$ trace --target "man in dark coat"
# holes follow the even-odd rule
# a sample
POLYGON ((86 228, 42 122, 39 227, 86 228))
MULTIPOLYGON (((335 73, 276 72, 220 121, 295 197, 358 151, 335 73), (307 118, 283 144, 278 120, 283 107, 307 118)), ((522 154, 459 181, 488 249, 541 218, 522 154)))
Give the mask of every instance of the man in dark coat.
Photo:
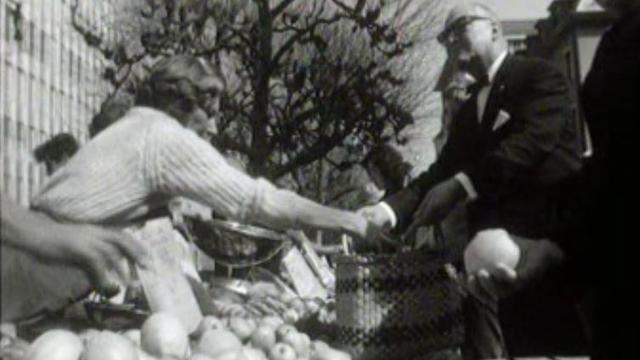
MULTIPOLYGON (((418 226, 433 224, 443 219, 458 203, 467 202, 469 227, 472 235, 481 230, 496 228, 505 229, 516 241, 522 252, 520 261, 514 272, 503 275, 516 289, 546 275, 564 259, 562 245, 548 240, 561 220, 557 216, 563 193, 571 185, 582 166, 580 139, 572 113, 572 103, 567 82, 561 73, 545 61, 509 55, 499 20, 492 10, 478 3, 466 3, 452 8, 439 39, 462 68, 479 80, 470 90, 470 96, 453 118, 449 139, 435 163, 404 189, 387 197, 382 203, 360 210, 383 231, 391 228, 412 230, 418 226)), ((506 297, 500 304, 501 324, 497 324, 497 306, 481 307, 477 301, 466 301, 467 333, 466 358, 480 359, 504 357, 500 327, 505 325, 506 344, 518 355, 532 355, 537 351, 564 352, 562 348, 543 348, 545 336, 562 332, 560 325, 544 322, 540 313, 525 317, 522 307, 531 303, 535 312, 556 300, 546 297, 547 292, 537 288, 533 291, 519 290, 527 295, 506 297), (524 322, 520 327, 528 327, 538 332, 522 332, 514 322, 524 322)), ((580 330, 576 315, 570 320, 574 325, 567 333, 580 330)), ((564 301, 564 294, 555 294, 566 305, 573 305, 573 299, 564 301)), ((563 314, 567 311, 557 311, 554 315, 563 314)), ((497 300, 493 298, 489 303, 494 305, 497 300)))
POLYGON ((620 15, 619 19, 603 36, 582 89, 581 98, 585 118, 590 130, 593 146, 593 155, 585 167, 585 184, 580 201, 576 201, 576 211, 586 210, 587 218, 574 226, 576 236, 574 249, 581 255, 583 274, 594 280, 593 335, 593 350, 592 359, 639 359, 638 297, 630 286, 634 283, 632 259, 637 253, 637 205, 640 200, 637 177, 637 150, 640 115, 640 0, 598 0, 603 7, 620 15))

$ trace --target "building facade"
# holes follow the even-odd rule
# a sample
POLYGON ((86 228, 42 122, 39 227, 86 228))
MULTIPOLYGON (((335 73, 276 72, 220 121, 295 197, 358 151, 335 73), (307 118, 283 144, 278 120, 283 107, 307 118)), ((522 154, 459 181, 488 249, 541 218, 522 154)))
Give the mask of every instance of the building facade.
POLYGON ((537 31, 535 27, 536 20, 503 20, 502 23, 503 31, 504 35, 507 40, 510 53, 515 54, 523 54, 527 52, 527 37, 535 35, 537 31))
MULTIPOLYGON (((101 78, 105 62, 100 53, 90 48, 72 26, 71 17, 71 6, 78 0, 0 0, 0 131, 1 163, 0 190, 3 195, 26 206, 45 179, 43 166, 36 163, 32 155, 33 149, 56 134, 67 131, 82 143, 87 139, 89 121, 96 112, 109 89, 108 84, 101 78)), ((88 24, 105 36, 109 36, 109 18, 112 0, 80 1, 79 20, 88 24)))

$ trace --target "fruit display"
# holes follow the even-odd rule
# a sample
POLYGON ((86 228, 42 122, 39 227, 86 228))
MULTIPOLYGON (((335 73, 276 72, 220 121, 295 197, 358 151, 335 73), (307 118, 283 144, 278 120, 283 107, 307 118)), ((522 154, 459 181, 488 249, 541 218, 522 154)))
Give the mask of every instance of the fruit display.
MULTIPOLYGON (((312 341, 309 336, 277 316, 265 316, 261 318, 244 318, 240 317, 220 318, 209 315, 204 317, 196 331, 189 335, 184 329, 178 319, 167 313, 154 313, 147 318, 140 329, 129 329, 119 332, 94 329, 86 329, 77 334, 68 330, 54 329, 46 331, 25 347, 22 352, 14 351, 13 355, 1 358, 13 360, 202 360, 339 360, 352 359, 349 355, 333 348, 321 341, 312 341)), ((10 354, 5 347, 2 354, 10 354)))
POLYGON ((303 299, 299 297, 291 290, 284 290, 282 287, 267 281, 255 281, 257 282, 244 284, 244 289, 235 293, 227 293, 214 292, 211 294, 216 310, 215 315, 222 318, 230 318, 237 317, 259 319, 266 317, 275 317, 286 323, 294 324, 307 319, 318 314, 326 304, 325 300, 317 298, 303 299))

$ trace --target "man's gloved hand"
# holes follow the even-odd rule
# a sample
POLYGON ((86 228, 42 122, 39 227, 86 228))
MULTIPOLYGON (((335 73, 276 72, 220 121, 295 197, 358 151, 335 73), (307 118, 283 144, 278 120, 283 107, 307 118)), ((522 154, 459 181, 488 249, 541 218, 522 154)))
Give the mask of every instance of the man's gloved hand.
POLYGON ((533 240, 511 235, 521 252, 520 259, 515 269, 512 269, 500 263, 491 273, 486 269, 481 269, 475 273, 467 275, 467 288, 473 295, 484 301, 493 301, 507 296, 541 278, 551 270, 563 263, 565 256, 563 250, 556 244, 546 239, 537 240, 533 240))
POLYGON ((421 226, 431 225, 444 219, 453 209, 459 202, 465 199, 467 195, 465 189, 459 181, 453 177, 438 184, 430 190, 424 198, 413 216, 413 221, 407 229, 406 234, 412 234, 421 226))

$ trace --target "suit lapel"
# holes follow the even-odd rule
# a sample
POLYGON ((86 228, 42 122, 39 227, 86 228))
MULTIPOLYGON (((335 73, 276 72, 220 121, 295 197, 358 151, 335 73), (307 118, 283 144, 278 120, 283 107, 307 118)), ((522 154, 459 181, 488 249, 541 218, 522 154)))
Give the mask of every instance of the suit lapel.
POLYGON ((500 67, 492 83, 490 93, 486 104, 481 123, 483 128, 491 130, 492 129, 498 113, 502 104, 503 96, 507 86, 507 80, 514 60, 512 55, 508 55, 500 67))

